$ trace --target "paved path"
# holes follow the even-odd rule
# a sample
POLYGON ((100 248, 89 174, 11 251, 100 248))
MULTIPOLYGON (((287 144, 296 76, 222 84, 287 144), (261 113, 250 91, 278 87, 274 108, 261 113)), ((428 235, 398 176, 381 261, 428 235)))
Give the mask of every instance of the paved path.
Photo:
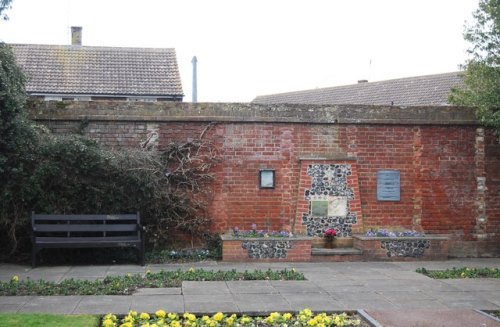
MULTIPOLYGON (((144 289, 130 296, 0 296, 0 312, 42 312, 65 313, 125 313, 131 310, 153 312, 161 308, 167 311, 200 313, 225 312, 265 313, 275 311, 296 311, 307 307, 315 311, 339 311, 363 309, 379 316, 385 313, 408 312, 433 312, 437 310, 444 312, 459 310, 473 314, 472 309, 500 310, 500 279, 461 279, 435 280, 416 273, 415 268, 442 269, 454 267, 500 267, 500 258, 418 262, 355 262, 321 263, 228 263, 211 261, 182 264, 148 265, 144 267, 132 265, 39 267, 32 269, 26 266, 0 264, 0 280, 9 280, 14 274, 24 279, 59 281, 66 279, 101 279, 110 275, 123 275, 127 273, 144 273, 148 269, 152 271, 198 268, 217 270, 289 269, 294 268, 305 274, 307 281, 242 281, 220 282, 184 282, 180 288, 144 289)), ((453 313, 449 316, 461 316, 453 313)))

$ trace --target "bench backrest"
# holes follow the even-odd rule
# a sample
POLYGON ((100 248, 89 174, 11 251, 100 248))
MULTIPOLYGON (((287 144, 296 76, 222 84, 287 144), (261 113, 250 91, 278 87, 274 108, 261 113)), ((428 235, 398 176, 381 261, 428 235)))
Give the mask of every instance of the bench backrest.
POLYGON ((142 229, 140 222, 140 217, 139 213, 135 214, 99 215, 64 215, 60 214, 56 215, 40 214, 32 213, 32 226, 34 234, 38 236, 43 236, 48 235, 62 237, 72 237, 76 236, 81 237, 124 235, 139 234, 142 229))

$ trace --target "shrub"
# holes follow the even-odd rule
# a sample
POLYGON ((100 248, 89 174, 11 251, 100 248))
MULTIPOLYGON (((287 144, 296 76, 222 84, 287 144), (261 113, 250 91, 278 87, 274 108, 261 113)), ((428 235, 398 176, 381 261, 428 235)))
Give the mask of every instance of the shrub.
MULTIPOLYGON (((164 152, 152 152, 140 150, 130 150, 116 151, 103 148, 97 142, 78 135, 56 136, 46 133, 38 133, 39 146, 30 153, 35 164, 31 165, 23 179, 16 179, 20 190, 25 190, 26 197, 19 191, 13 191, 9 205, 2 208, 2 217, 4 222, 10 222, 15 228, 11 236, 17 239, 23 235, 28 235, 30 210, 44 213, 87 214, 140 212, 142 221, 147 228, 147 236, 153 248, 160 248, 176 233, 180 231, 192 235, 202 235, 207 231, 210 220, 206 212, 208 193, 205 185, 211 181, 212 177, 208 170, 216 163, 216 158, 213 154, 205 155, 207 144, 201 141, 192 141, 185 144, 172 143, 164 152)), ((26 244, 30 240, 26 237, 17 243, 26 244)), ((16 247, 12 245, 9 252, 13 253, 16 247)), ((7 197, 3 194, 2 201, 7 197)))
POLYGON ((11 257, 16 253, 29 251, 30 212, 69 214, 125 213, 140 212, 153 248, 159 248, 173 235, 181 232, 202 237, 207 231, 210 220, 206 208, 211 194, 206 186, 212 179, 211 169, 218 161, 218 154, 212 143, 202 140, 203 132, 199 139, 182 143, 171 143, 161 151, 147 151, 142 149, 115 151, 104 148, 95 141, 79 135, 55 136, 27 119, 25 107, 26 102, 25 77, 15 62, 11 49, 0 42, 0 186, 0 240, 1 258, 11 257))

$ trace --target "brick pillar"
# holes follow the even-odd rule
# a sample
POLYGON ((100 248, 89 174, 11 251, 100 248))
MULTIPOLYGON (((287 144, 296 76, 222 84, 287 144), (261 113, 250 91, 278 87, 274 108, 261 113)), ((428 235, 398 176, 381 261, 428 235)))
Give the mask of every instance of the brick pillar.
POLYGON ((487 223, 486 208, 486 196, 487 190, 486 186, 485 155, 485 133, 484 128, 476 128, 475 147, 475 154, 474 158, 476 182, 477 188, 476 187, 475 208, 475 216, 476 222, 472 233, 475 238, 479 240, 487 238, 486 227, 487 223))
POLYGON ((413 129, 413 164, 414 184, 413 206, 412 219, 413 229, 418 230, 422 230, 421 222, 422 218, 422 154, 423 150, 421 132, 421 127, 417 127, 413 129))

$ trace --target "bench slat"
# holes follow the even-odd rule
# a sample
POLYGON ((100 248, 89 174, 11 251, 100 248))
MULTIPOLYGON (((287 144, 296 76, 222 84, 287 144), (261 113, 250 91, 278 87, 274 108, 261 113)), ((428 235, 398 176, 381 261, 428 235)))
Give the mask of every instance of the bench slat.
POLYGON ((132 220, 137 221, 137 215, 133 214, 104 215, 56 215, 38 214, 34 214, 33 217, 34 221, 40 220, 53 221, 68 221, 81 220, 81 221, 90 220, 113 221, 120 220, 132 220))
POLYGON ((89 244, 94 243, 107 243, 107 242, 111 243, 133 241, 139 241, 140 239, 136 236, 108 236, 104 237, 35 237, 36 244, 53 243, 57 243, 62 245, 62 246, 66 243, 80 243, 84 244, 89 243, 89 244))
POLYGON ((132 224, 34 224, 34 231, 39 232, 135 232, 139 230, 139 226, 134 223, 132 224))

